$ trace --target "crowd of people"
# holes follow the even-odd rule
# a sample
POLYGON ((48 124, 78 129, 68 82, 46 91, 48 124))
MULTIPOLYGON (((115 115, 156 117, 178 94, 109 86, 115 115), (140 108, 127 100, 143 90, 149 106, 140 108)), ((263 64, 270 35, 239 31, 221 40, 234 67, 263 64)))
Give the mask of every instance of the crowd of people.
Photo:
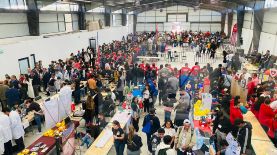
MULTIPOLYGON (((8 134, 1 136, 5 150, 4 154, 10 154, 13 150, 11 140, 15 140, 17 146, 16 150, 21 151, 24 147, 24 131, 22 127, 21 118, 30 111, 35 111, 35 120, 40 135, 43 113, 39 105, 35 101, 43 91, 47 95, 52 95, 61 91, 67 85, 71 85, 73 90, 72 94, 75 104, 81 104, 85 111, 84 116, 86 127, 86 133, 79 135, 88 148, 92 142, 100 133, 107 124, 106 117, 111 117, 118 107, 132 111, 132 121, 127 134, 117 120, 113 121, 114 144, 117 155, 123 155, 125 146, 127 146, 127 155, 133 155, 140 154, 142 145, 147 145, 149 153, 157 155, 170 154, 189 154, 194 152, 193 148, 196 144, 196 132, 194 128, 192 115, 212 116, 212 129, 210 137, 214 137, 216 154, 223 154, 227 149, 226 134, 231 133, 236 138, 241 148, 241 154, 249 154, 251 150, 251 123, 243 121, 243 113, 249 109, 253 112, 271 139, 276 143, 275 132, 277 128, 276 77, 269 76, 267 81, 261 82, 261 78, 255 73, 251 75, 243 68, 241 73, 237 72, 242 68, 237 61, 241 62, 240 54, 223 51, 223 63, 214 68, 209 64, 201 67, 197 61, 193 67, 186 63, 180 68, 174 68, 170 64, 158 65, 154 63, 138 62, 136 58, 139 55, 165 53, 167 46, 189 46, 195 48, 201 53, 209 52, 213 59, 215 51, 221 44, 224 34, 216 33, 194 33, 190 32, 160 34, 148 33, 129 35, 121 40, 99 46, 99 51, 89 48, 73 53, 65 60, 52 61, 46 69, 41 62, 36 63, 34 69, 30 69, 26 75, 20 75, 19 77, 6 75, 6 79, 0 82, 0 97, 3 113, 0 111, 0 124, 6 124, 0 127, 0 131, 12 131, 8 134), (240 96, 231 96, 231 84, 234 77, 248 92, 247 103, 240 103, 240 96), (205 92, 212 94, 214 101, 210 110, 202 110, 203 103, 200 95, 205 92), (164 112, 164 120, 160 120, 155 112, 158 107, 162 107, 164 112), (143 142, 138 133, 141 129, 147 136, 147 143, 143 142), (129 95, 138 87, 143 88, 138 96, 129 95), (138 123, 143 116, 142 126, 138 123), (209 90, 203 86, 208 84, 209 90), (112 84, 116 89, 111 89, 112 84), (84 85, 81 81, 86 81, 84 85), (103 92, 107 94, 102 96, 103 92)), ((268 69, 269 64, 261 66, 268 69)))

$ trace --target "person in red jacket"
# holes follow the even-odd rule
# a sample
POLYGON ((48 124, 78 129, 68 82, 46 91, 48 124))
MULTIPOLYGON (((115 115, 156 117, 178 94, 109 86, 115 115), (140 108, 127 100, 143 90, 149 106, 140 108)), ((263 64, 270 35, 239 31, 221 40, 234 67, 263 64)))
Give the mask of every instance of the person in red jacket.
POLYGON ((269 125, 270 120, 274 117, 275 114, 272 108, 269 106, 270 102, 270 98, 266 97, 265 101, 263 101, 265 102, 261 104, 259 112, 259 115, 258 119, 265 131, 268 131, 269 125))
POLYGON ((191 69, 188 67, 188 63, 185 63, 185 67, 182 67, 180 70, 180 76, 186 73, 189 73, 191 69))
MULTIPOLYGON (((248 78, 247 88, 248 92, 247 96, 249 97, 253 95, 255 91, 254 90, 255 86, 255 82, 253 81, 251 77, 248 78)), ((248 99, 249 101, 249 98, 248 99)))
POLYGON ((273 118, 268 121, 269 125, 269 127, 268 125, 269 129, 267 133, 270 138, 270 140, 271 138, 276 147, 277 142, 274 136, 275 136, 275 133, 277 129, 277 114, 275 114, 274 118, 273 118))
POLYGON ((230 101, 230 121, 232 125, 234 125, 234 121, 239 118, 242 119, 243 119, 243 117, 242 113, 240 109, 240 96, 235 96, 235 98, 230 101))
POLYGON ((192 68, 191 70, 191 74, 196 77, 196 75, 197 77, 200 71, 200 67, 198 62, 195 62, 195 64, 192 68))

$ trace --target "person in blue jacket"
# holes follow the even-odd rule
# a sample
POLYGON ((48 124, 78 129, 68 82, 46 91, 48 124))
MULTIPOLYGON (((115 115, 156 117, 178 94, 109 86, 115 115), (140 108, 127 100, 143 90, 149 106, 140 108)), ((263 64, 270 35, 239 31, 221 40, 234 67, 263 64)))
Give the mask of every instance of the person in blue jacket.
POLYGON ((9 88, 6 92, 5 94, 7 99, 7 105, 9 108, 13 108, 15 106, 13 105, 20 104, 20 94, 18 90, 19 89, 14 88, 13 84, 10 84, 9 88))

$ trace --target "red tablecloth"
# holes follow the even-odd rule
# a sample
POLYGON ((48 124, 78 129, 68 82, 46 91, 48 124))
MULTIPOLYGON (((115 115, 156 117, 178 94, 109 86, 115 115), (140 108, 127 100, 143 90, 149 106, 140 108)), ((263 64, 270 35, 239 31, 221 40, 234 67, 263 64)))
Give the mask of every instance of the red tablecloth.
MULTIPOLYGON (((44 149, 39 149, 38 154, 39 155, 45 155, 51 151, 55 146, 55 139, 54 137, 50 137, 42 136, 34 142, 28 147, 26 148, 30 150, 34 147, 34 146, 40 142, 45 143, 48 148, 44 153, 40 152, 44 149)), ((66 141, 71 138, 72 138, 72 133, 76 131, 74 130, 72 130, 71 133, 67 134, 69 135, 64 138, 66 139, 63 139, 63 143, 67 143, 64 141, 66 141)), ((76 128, 76 126, 79 126, 79 122, 73 121, 72 122, 74 123, 70 124, 75 126, 72 128, 76 128)), ((55 130, 57 128, 55 127, 51 128, 55 130)), ((68 127, 69 129, 69 126, 68 127)))
POLYGON ((55 138, 53 137, 49 137, 43 136, 41 137, 34 142, 28 147, 26 148, 30 150, 38 143, 41 142, 47 145, 48 148, 46 152, 42 153, 43 152, 39 152, 43 150, 44 149, 39 149, 38 154, 39 155, 44 155, 48 153, 54 148, 55 144, 55 138))

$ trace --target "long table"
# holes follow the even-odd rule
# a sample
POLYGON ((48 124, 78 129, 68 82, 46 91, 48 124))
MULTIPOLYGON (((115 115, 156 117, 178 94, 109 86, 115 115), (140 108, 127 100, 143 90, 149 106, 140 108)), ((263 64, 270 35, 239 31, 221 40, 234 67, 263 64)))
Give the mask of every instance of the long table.
POLYGON ((259 122, 256 118, 254 114, 250 111, 249 111, 242 117, 244 117, 244 121, 250 122, 251 123, 253 128, 252 131, 252 137, 251 142, 253 149, 254 150, 256 155, 264 155, 268 154, 269 155, 274 154, 273 152, 277 153, 277 149, 276 149, 266 133, 259 122))
POLYGON ((131 116, 130 111, 124 111, 122 112, 117 112, 109 122, 109 123, 106 127, 100 134, 93 143, 90 147, 86 152, 85 155, 104 155, 108 154, 113 145, 113 137, 110 137, 104 145, 103 147, 97 147, 98 142, 106 136, 111 132, 112 126, 112 121, 115 120, 119 121, 121 127, 128 128, 129 125, 131 120, 131 116))

